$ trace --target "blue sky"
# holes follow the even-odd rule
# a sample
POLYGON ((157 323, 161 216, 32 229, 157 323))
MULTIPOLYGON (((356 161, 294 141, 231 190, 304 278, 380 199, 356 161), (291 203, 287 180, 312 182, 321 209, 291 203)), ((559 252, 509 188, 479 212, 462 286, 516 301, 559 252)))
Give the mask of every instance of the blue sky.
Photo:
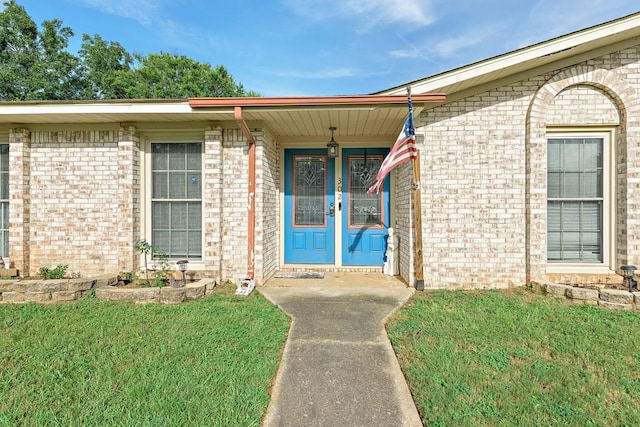
POLYGON ((76 33, 68 49, 76 55, 80 45, 82 33, 99 34, 106 40, 119 42, 130 52, 165 52, 185 55, 199 61, 224 66, 245 89, 256 91, 265 96, 341 95, 372 93, 432 75, 639 11, 640 7, 632 0, 16 0, 38 24, 47 19, 59 18, 76 33))

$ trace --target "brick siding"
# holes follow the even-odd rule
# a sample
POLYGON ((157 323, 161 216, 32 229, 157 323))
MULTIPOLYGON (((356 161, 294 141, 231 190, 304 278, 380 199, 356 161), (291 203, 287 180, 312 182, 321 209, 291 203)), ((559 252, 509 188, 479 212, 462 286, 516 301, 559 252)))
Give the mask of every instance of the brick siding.
MULTIPOLYGON (((509 83, 423 111, 415 120, 425 141, 420 144, 423 254, 425 286, 436 288, 506 287, 523 284, 546 273, 546 154, 548 126, 616 126, 616 265, 640 262, 640 47, 632 47, 572 66, 509 83)), ((90 130, 85 126, 15 127, 5 134, 10 146, 10 259, 23 274, 35 274, 39 267, 67 263, 71 269, 84 275, 135 269, 140 261, 132 246, 142 235, 144 148, 139 128, 114 124, 90 130)), ((203 265, 209 275, 219 280, 241 281, 247 274, 248 174, 248 142, 240 130, 215 124, 201 126, 203 146, 203 265)), ((259 283, 278 269, 280 260, 280 145, 266 129, 253 129, 256 146, 256 216, 255 279, 259 283)), ((413 284, 412 171, 408 164, 394 171, 394 225, 400 241, 400 271, 403 278, 413 284)))
POLYGON ((545 74, 467 97, 424 112, 419 119, 427 124, 419 130, 427 135, 421 155, 423 183, 422 197, 423 203, 425 281, 427 286, 443 288, 472 287, 505 287, 527 283, 530 278, 546 274, 546 130, 549 125, 620 125, 618 131, 618 207, 616 221, 618 231, 627 234, 617 242, 618 263, 639 262, 640 231, 631 235, 628 230, 639 230, 640 186, 631 184, 631 179, 640 175, 640 151, 638 102, 640 49, 632 48, 554 72, 545 74))

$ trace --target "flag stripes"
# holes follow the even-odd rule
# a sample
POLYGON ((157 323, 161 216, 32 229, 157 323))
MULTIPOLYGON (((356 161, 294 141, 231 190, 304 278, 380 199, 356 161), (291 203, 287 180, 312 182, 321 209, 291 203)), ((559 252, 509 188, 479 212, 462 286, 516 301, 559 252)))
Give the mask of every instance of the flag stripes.
POLYGON ((409 96, 408 99, 409 115, 405 123, 403 130, 394 144, 390 152, 385 158, 376 177, 376 181, 367 191, 368 195, 374 192, 379 192, 387 175, 395 168, 417 157, 417 151, 415 135, 415 130, 413 120, 413 111, 411 99, 409 96))

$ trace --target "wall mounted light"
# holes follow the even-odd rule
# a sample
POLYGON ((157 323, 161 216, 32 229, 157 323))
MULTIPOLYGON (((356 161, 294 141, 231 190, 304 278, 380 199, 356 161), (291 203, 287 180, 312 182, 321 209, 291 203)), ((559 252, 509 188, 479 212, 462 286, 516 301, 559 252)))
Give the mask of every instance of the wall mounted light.
POLYGON ((339 146, 337 142, 335 141, 334 136, 334 132, 337 128, 333 126, 332 126, 328 128, 331 132, 331 140, 328 144, 327 142, 328 156, 330 158, 337 158, 339 153, 339 146))

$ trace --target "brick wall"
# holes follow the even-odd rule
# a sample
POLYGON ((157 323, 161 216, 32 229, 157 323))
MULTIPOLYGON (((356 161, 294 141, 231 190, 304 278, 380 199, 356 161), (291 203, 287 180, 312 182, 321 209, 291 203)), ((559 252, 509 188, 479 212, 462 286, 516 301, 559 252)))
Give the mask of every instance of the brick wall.
POLYGON ((248 178, 248 144, 240 129, 224 129, 223 133, 222 172, 222 216, 221 220, 222 232, 222 246, 221 273, 223 278, 236 282, 245 278, 247 271, 247 256, 248 178))
POLYGON ((413 285, 415 276, 413 262, 414 264, 413 247, 413 199, 411 190, 413 183, 413 169, 410 162, 395 169, 392 173, 395 183, 395 190, 392 197, 393 199, 392 204, 395 208, 395 220, 393 225, 394 231, 398 237, 399 246, 398 250, 399 262, 399 271, 400 275, 408 284, 413 285))
POLYGON ((217 126, 209 126, 205 132, 205 142, 203 163, 203 177, 204 181, 203 192, 203 232, 204 236, 203 257, 205 268, 217 280, 221 280, 222 268, 221 264, 223 256, 222 250, 222 234, 223 190, 223 181, 222 144, 222 128, 217 126))
POLYGON ((135 243, 140 239, 141 233, 141 175, 140 152, 140 140, 137 129, 132 126, 119 128, 117 151, 118 191, 117 202, 118 206, 117 213, 113 215, 119 218, 118 255, 118 266, 120 271, 134 271, 139 262, 139 255, 135 250, 135 243))
POLYGON ((591 86, 575 86, 569 87, 558 94, 552 101, 547 111, 546 120, 546 126, 556 125, 560 126, 565 125, 570 125, 599 124, 604 125, 613 124, 618 125, 620 121, 619 113, 616 104, 605 91, 599 88, 591 86))
MULTIPOLYGON (((41 266, 52 267, 60 263, 69 264, 69 272, 77 272, 85 276, 119 269, 119 238, 122 227, 132 227, 132 220, 129 216, 133 209, 120 215, 119 206, 120 195, 118 161, 118 135, 116 131, 52 131, 31 132, 30 155, 27 162, 29 178, 28 218, 22 217, 23 224, 29 223, 29 249, 23 256, 29 259, 28 267, 22 272, 34 275, 41 266)), ((14 218, 21 213, 14 202, 10 211, 16 211, 14 218)), ((14 156, 19 156, 20 152, 12 145, 10 149, 14 156)), ((19 251, 18 247, 11 250, 19 251)))
POLYGON ((525 283, 525 124, 528 101, 536 87, 532 83, 523 84, 495 90, 450 103, 423 114, 420 119, 428 123, 422 130, 426 135, 424 148, 421 152, 423 240, 425 286, 443 288, 486 286, 506 287, 513 283, 525 283))
POLYGON ((627 252, 632 252, 634 262, 640 261, 640 215, 640 185, 635 183, 640 173, 640 118, 637 95, 640 85, 640 50, 635 47, 555 72, 551 72, 451 102, 423 113, 419 119, 426 124, 419 131, 426 133, 425 148, 421 150, 425 280, 426 286, 446 288, 469 287, 504 287, 526 283, 531 277, 546 273, 546 127, 550 125, 582 125, 614 124, 624 117, 618 132, 618 197, 622 198, 615 221, 620 231, 627 224, 626 237, 618 240, 618 263, 628 261, 627 252))
POLYGON ((10 130, 8 138, 10 146, 9 151, 10 162, 9 185, 10 200, 9 217, 9 259, 22 274, 29 274, 30 268, 30 246, 29 242, 30 234, 30 182, 29 171, 31 147, 31 134, 29 130, 24 128, 16 128, 10 130))
POLYGON ((256 276, 258 284, 262 282, 262 278, 269 277, 276 271, 279 265, 280 243, 280 204, 279 189, 280 181, 278 146, 274 138, 266 132, 262 134, 255 134, 257 147, 256 190, 256 210, 258 214, 256 220, 256 276))
MULTIPOLYGON (((545 127, 556 110, 555 101, 571 88, 587 86, 593 88, 591 98, 593 104, 588 108, 601 109, 603 97, 593 98, 594 91, 600 91, 613 103, 608 118, 616 111, 620 125, 616 129, 616 205, 614 222, 616 226, 616 252, 615 267, 628 263, 637 264, 640 260, 640 188, 637 178, 640 174, 640 99, 638 95, 640 88, 640 47, 633 47, 588 61, 559 71, 540 88, 532 102, 529 123, 529 161, 530 211, 538 214, 531 221, 530 258, 530 277, 545 275, 546 247, 546 201, 544 195, 546 168, 546 140, 545 127)), ((594 125, 601 124, 601 118, 593 116, 594 125)))

